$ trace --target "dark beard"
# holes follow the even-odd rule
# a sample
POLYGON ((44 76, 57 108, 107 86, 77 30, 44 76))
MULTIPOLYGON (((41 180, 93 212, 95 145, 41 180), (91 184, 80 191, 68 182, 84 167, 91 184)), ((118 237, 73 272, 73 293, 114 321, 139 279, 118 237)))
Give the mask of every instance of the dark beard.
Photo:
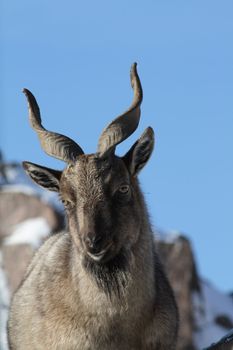
POLYGON ((104 291, 106 295, 108 295, 111 300, 113 294, 120 298, 122 297, 126 286, 128 281, 129 265, 130 255, 125 251, 121 251, 118 255, 109 261, 102 263, 98 263, 94 261, 90 258, 86 256, 83 261, 83 265, 86 270, 94 276, 97 284, 100 289, 104 291))

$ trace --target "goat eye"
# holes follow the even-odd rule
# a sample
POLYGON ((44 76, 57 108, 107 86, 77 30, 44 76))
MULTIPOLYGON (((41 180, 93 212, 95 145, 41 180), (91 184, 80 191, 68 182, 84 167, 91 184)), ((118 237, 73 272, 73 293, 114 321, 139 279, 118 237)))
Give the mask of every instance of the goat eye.
POLYGON ((71 201, 63 199, 61 199, 62 202, 65 208, 72 208, 73 207, 73 203, 71 201))
POLYGON ((127 194, 129 191, 129 185, 121 185, 118 190, 119 193, 122 194, 127 194))

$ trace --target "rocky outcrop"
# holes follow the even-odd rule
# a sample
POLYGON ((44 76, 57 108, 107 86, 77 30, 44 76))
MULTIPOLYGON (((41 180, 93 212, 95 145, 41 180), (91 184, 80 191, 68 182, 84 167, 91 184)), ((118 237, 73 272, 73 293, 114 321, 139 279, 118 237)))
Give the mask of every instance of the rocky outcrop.
MULTIPOLYGON (((7 242, 7 238, 11 237, 13 234, 17 235, 17 231, 20 227, 20 224, 31 219, 40 218, 39 224, 42 231, 47 230, 51 232, 55 232, 59 230, 63 227, 64 221, 63 215, 56 210, 50 205, 42 200, 39 196, 21 192, 12 192, 5 189, 5 190, 0 191, 0 239, 2 242, 2 250, 3 262, 11 293, 16 289, 20 282, 24 273, 25 269, 32 257, 35 247, 32 247, 33 237, 21 238, 19 242, 19 235, 14 244, 14 241, 9 244, 3 242, 7 242), (48 228, 45 228, 46 224, 48 228)), ((21 230, 28 230, 25 227, 21 230)), ((31 235, 33 236, 33 229, 31 235)))
POLYGON ((0 279, 1 277, 0 286, 0 350, 7 350, 6 332, 7 310, 9 306, 11 296, 17 288, 22 280, 26 269, 36 249, 42 244, 44 239, 50 234, 62 229, 64 224, 64 218, 63 214, 58 212, 54 207, 45 202, 38 196, 20 192, 11 192, 4 189, 0 194, 0 279))
POLYGON ((198 273, 191 243, 187 238, 181 235, 166 235, 160 234, 157 243, 158 251, 163 262, 177 301, 180 317, 180 322, 179 337, 177 346, 177 350, 200 350, 214 342, 214 344, 207 349, 229 350, 233 350, 233 332, 226 337, 222 337, 233 328, 233 301, 230 295, 224 294, 220 292, 207 282, 201 279, 198 273), (222 341, 218 342, 221 337, 222 341))
POLYGON ((194 323, 192 305, 192 294, 194 290, 199 292, 200 290, 199 282, 194 258, 190 242, 183 236, 178 236, 173 239, 163 239, 163 234, 157 242, 158 251, 167 273, 168 278, 173 288, 179 310, 180 322, 179 335, 177 349, 180 350, 190 350, 195 349, 193 338, 194 323))
POLYGON ((58 231, 63 224, 64 219, 62 214, 61 214, 50 205, 42 201, 40 197, 35 195, 30 194, 21 192, 13 192, 5 190, 1 190, 0 193, 0 237, 3 237, 11 234, 17 224, 26 220, 30 218, 41 217, 45 218, 52 231, 58 231))
POLYGON ((204 349, 205 350, 233 350, 233 329, 225 336, 218 342, 213 344, 209 347, 204 349))

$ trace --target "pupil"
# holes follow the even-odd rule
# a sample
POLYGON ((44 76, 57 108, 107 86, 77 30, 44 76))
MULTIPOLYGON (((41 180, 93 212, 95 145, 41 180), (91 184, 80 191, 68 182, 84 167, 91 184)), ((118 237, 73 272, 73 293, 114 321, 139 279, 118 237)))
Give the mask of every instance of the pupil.
POLYGON ((121 188, 121 192, 125 192, 123 193, 127 192, 128 188, 127 186, 122 186, 121 188))

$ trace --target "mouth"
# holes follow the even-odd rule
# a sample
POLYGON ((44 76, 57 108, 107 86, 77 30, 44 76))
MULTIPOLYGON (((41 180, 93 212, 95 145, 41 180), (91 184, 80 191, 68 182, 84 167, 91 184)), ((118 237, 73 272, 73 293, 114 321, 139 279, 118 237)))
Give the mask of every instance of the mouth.
POLYGON ((101 261, 105 255, 112 245, 114 243, 110 242, 106 247, 99 252, 94 254, 89 252, 87 252, 88 256, 92 258, 95 261, 101 261))

